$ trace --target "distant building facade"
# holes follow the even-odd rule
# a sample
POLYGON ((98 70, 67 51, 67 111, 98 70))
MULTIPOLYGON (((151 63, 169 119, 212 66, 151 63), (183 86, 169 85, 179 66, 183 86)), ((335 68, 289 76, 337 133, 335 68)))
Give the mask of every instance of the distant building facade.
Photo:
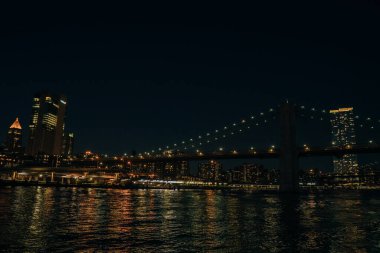
POLYGON ((185 161, 178 161, 169 163, 164 162, 142 163, 132 164, 128 165, 127 169, 132 173, 137 176, 147 176, 159 179, 168 180, 172 180, 181 179, 190 176, 190 171, 189 162, 185 161))
MULTIPOLYGON (((354 117, 353 108, 341 108, 339 109, 330 111, 331 118, 332 132, 332 147, 349 148, 356 143, 356 139, 354 117)), ((357 155, 349 154, 350 155, 345 155, 341 158, 334 158, 333 165, 334 163, 334 172, 338 174, 343 174, 347 175, 352 174, 350 175, 358 174, 359 170, 357 155)))
POLYGON ((172 179, 172 180, 176 179, 180 179, 182 178, 190 175, 189 162, 187 161, 175 161, 177 162, 167 163, 166 164, 164 170, 163 176, 160 178, 168 179, 172 179))
POLYGON ((307 168, 309 169, 301 170, 299 171, 300 181, 300 185, 308 186, 312 186, 321 185, 322 180, 321 179, 322 174, 320 170, 317 168, 307 168))
POLYGON ((206 163, 200 163, 198 167, 198 177, 204 180, 209 181, 219 181, 220 174, 222 169, 222 165, 220 162, 212 160, 206 163))
POLYGON ((174 165, 176 170, 176 175, 177 179, 180 179, 184 177, 189 177, 190 175, 190 166, 188 161, 178 161, 177 163, 176 161, 174 165))
POLYGON ((67 102, 66 97, 48 94, 38 94, 33 97, 32 116, 29 127, 29 136, 26 154, 34 156, 38 154, 55 155, 61 155, 62 153, 63 142, 64 124, 67 102))
POLYGON ((268 174, 267 172, 262 165, 247 163, 229 170, 227 173, 227 181, 231 183, 240 183, 259 184, 263 184, 267 183, 268 179, 268 174))

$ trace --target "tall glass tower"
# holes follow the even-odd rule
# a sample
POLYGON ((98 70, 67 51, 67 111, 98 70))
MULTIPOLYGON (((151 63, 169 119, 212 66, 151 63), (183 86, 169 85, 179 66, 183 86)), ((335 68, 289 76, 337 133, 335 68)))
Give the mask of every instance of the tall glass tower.
MULTIPOLYGON (((349 148, 356 144, 356 139, 354 117, 353 108, 342 108, 338 109, 329 111, 331 116, 332 134, 332 146, 342 148, 349 148)), ((341 158, 334 158, 334 172, 338 174, 345 175, 353 175, 358 174, 359 171, 357 155, 349 154, 350 155, 345 155, 341 158)))
POLYGON ((64 127, 64 121, 65 117, 67 100, 63 95, 59 96, 48 94, 36 94, 33 99, 32 116, 29 126, 29 135, 27 149, 27 154, 33 156, 38 154, 51 155, 61 155, 62 151, 62 147, 64 127))

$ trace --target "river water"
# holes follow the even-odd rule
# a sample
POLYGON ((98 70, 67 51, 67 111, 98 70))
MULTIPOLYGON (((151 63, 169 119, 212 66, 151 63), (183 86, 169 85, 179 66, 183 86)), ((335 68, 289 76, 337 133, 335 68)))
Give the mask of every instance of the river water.
POLYGON ((98 252, 118 251, 123 252, 380 252, 380 192, 354 192, 324 193, 295 196, 284 196, 275 194, 230 192, 226 191, 183 191, 161 190, 130 190, 32 187, 2 187, 0 191, 0 250, 4 252, 71 252, 75 251, 98 252))

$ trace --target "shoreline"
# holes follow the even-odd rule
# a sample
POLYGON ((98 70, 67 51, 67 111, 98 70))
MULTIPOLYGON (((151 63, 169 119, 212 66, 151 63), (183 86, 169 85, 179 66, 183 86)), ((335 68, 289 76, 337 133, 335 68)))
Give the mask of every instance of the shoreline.
POLYGON ((228 186, 215 186, 217 185, 209 186, 200 186, 192 185, 194 186, 186 185, 169 185, 165 186, 161 185, 160 186, 137 184, 125 184, 121 185, 115 184, 87 184, 89 183, 72 184, 56 182, 46 182, 30 181, 8 180, 0 180, 0 187, 5 186, 30 186, 53 187, 81 188, 113 189, 144 189, 148 190, 151 189, 174 190, 221 190, 244 191, 257 191, 264 192, 262 191, 273 192, 278 192, 278 189, 261 189, 250 187, 242 187, 240 188, 228 186))
MULTIPOLYGON (((154 186, 150 185, 134 184, 117 185, 107 184, 88 184, 84 183, 78 184, 63 184, 59 182, 48 182, 30 181, 8 180, 0 180, 0 187, 14 187, 18 186, 33 187, 38 186, 36 187, 75 188, 82 188, 86 189, 90 188, 97 189, 112 189, 129 190, 133 189, 138 190, 171 190, 175 191, 186 190, 219 190, 235 192, 250 192, 265 193, 280 194, 281 192, 276 188, 269 188, 265 189, 263 188, 255 187, 251 185, 243 187, 221 186, 200 186, 180 185, 154 186)), ((309 187, 307 188, 300 188, 297 193, 301 194, 318 193, 323 193, 346 192, 348 191, 353 192, 361 192, 365 191, 367 192, 380 191, 380 187, 339 187, 335 188, 331 187, 327 188, 318 187, 309 187)))

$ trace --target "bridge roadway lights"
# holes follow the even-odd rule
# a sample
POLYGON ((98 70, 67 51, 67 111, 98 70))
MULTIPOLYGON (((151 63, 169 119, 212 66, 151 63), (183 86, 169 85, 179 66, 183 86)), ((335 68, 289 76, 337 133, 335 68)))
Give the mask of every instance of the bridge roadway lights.
POLYGON ((280 111, 280 136, 281 140, 280 147, 280 192, 287 193, 298 192, 299 188, 298 167, 299 169, 298 160, 298 149, 296 141, 296 125, 295 106, 287 102, 281 106, 280 111))

